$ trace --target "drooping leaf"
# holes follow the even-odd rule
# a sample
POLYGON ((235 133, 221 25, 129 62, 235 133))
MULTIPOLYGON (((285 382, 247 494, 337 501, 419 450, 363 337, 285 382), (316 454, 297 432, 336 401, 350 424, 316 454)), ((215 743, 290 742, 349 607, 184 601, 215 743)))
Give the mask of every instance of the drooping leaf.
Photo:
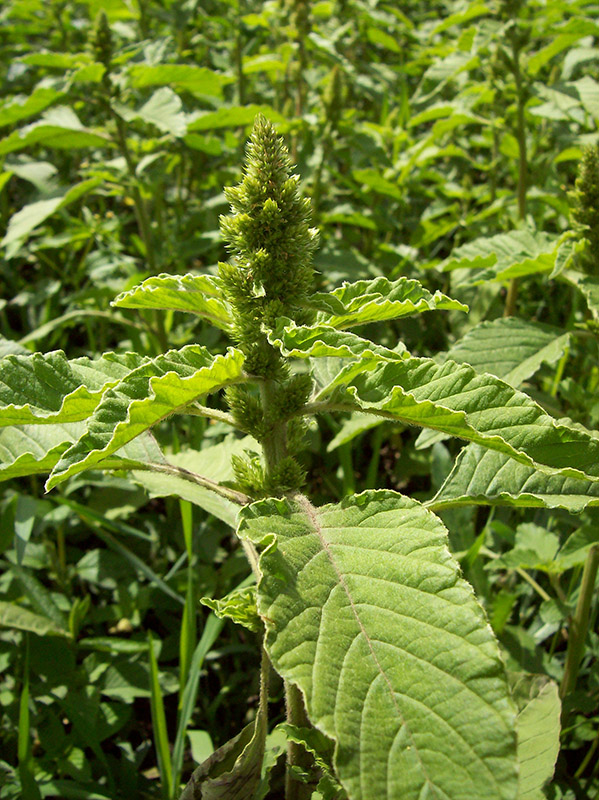
MULTIPOLYGON (((63 192, 49 199, 39 200, 24 206, 11 217, 6 234, 0 243, 0 246, 16 245, 26 238, 30 233, 53 214, 59 210, 66 207, 94 189, 101 183, 101 178, 90 178, 75 185, 63 192)), ((11 256, 12 252, 8 251, 11 256)))
POLYGON ((560 716, 561 708, 557 685, 545 676, 539 675, 523 675, 516 678, 513 693, 519 708, 517 723, 518 731, 518 758, 520 769, 518 800, 541 800, 545 797, 542 790, 553 775, 555 765, 560 746, 560 716))
POLYGON ((444 525, 414 500, 386 490, 349 497, 339 504, 315 508, 298 495, 295 501, 269 499, 243 510, 239 534, 265 548, 261 556, 262 576, 258 588, 258 608, 267 626, 267 647, 276 670, 303 691, 310 720, 336 743, 336 772, 353 800, 411 800, 436 795, 457 800, 482 796, 515 800, 517 793, 514 715, 499 652, 483 612, 447 548, 444 525))
POLYGON ((153 86, 169 86, 195 94, 222 97, 222 86, 234 81, 233 77, 223 75, 207 68, 185 64, 169 64, 157 65, 135 64, 129 70, 129 78, 132 86, 138 88, 153 86))
POLYGON ((548 473, 558 472, 565 476, 599 479, 599 440, 579 426, 569 426, 552 419, 531 398, 491 375, 477 373, 469 366, 449 361, 439 365, 427 358, 407 358, 395 361, 369 360, 363 358, 345 366, 328 386, 316 397, 318 401, 334 395, 333 400, 339 410, 364 410, 403 422, 432 428, 500 451, 525 464, 536 467, 548 473))
POLYGON ((444 295, 438 291, 432 294, 417 281, 403 277, 393 281, 381 277, 371 280, 363 280, 350 284, 346 283, 333 291, 314 294, 309 299, 310 305, 318 310, 317 322, 339 329, 343 329, 378 321, 385 321, 436 309, 468 311, 467 306, 444 295))
POLYGON ((162 274, 147 279, 132 289, 117 296, 112 305, 125 308, 149 308, 182 311, 197 314, 221 329, 228 330, 232 322, 230 307, 224 298, 219 278, 211 275, 196 275, 188 274, 181 276, 162 274))
POLYGON ((261 696, 261 700, 255 720, 244 728, 239 734, 216 750, 195 770, 181 795, 180 800, 254 800, 261 780, 267 730, 267 704, 265 696, 261 696))
POLYGON ((451 256, 439 265, 439 269, 446 271, 459 269, 468 271, 460 273, 454 284, 456 286, 476 285, 491 280, 506 280, 526 275, 549 271, 553 269, 562 241, 562 237, 551 236, 545 233, 517 230, 488 237, 483 237, 464 244, 454 250, 451 256))
POLYGON ((570 282, 574 284, 582 293, 592 314, 595 319, 599 319, 599 278, 571 270, 564 273, 564 277, 570 282))
MULTIPOLYGON (((0 482, 21 476, 50 473, 66 450, 81 438, 86 430, 85 422, 75 422, 62 424, 11 426, 0 428, 0 482)), ((128 443, 118 452, 111 454, 96 465, 97 469, 146 469, 148 464, 165 464, 165 459, 153 437, 148 433, 128 443)))
POLYGON ((54 469, 47 484, 48 490, 71 475, 91 467, 169 415, 181 411, 204 395, 237 381, 242 377, 243 356, 240 351, 230 348, 225 355, 212 356, 204 347, 191 345, 179 351, 174 350, 159 356, 130 373, 118 384, 105 392, 100 403, 89 420, 87 433, 64 454, 54 469))
POLYGON ((57 627, 54 621, 47 617, 33 612, 14 603, 0 601, 0 625, 26 631, 32 632, 40 636, 50 635, 69 636, 68 630, 57 627))
POLYGON ((0 141, 0 155, 22 150, 36 144, 42 144, 46 147, 62 149, 93 147, 110 147, 110 141, 107 135, 87 128, 82 124, 74 112, 69 107, 60 107, 47 112, 41 120, 14 132, 0 141))
POLYGON ((532 467, 517 461, 503 453, 485 449, 477 445, 470 445, 461 451, 451 472, 437 494, 427 505, 435 510, 459 505, 507 505, 521 507, 563 508, 571 513, 579 513, 586 508, 599 506, 599 482, 557 474, 547 474, 532 467))
POLYGON ((34 116, 42 111, 57 100, 63 97, 63 93, 52 88, 38 86, 28 95, 21 95, 5 99, 0 105, 0 127, 16 124, 22 120, 34 116))
POLYGON ((187 118, 182 109, 182 102, 178 95, 169 87, 163 86, 155 91, 149 99, 138 109, 134 111, 120 104, 114 103, 114 107, 118 114, 128 121, 138 119, 155 126, 164 133, 171 134, 176 137, 183 137, 187 130, 187 118))
POLYGON ((149 362, 148 358, 132 353, 119 354, 110 352, 97 359, 83 357, 68 361, 63 351, 54 351, 47 354, 36 353, 31 355, 8 355, 0 361, 0 426, 11 425, 67 423, 83 420, 91 414, 107 388, 116 384, 132 371, 149 362))

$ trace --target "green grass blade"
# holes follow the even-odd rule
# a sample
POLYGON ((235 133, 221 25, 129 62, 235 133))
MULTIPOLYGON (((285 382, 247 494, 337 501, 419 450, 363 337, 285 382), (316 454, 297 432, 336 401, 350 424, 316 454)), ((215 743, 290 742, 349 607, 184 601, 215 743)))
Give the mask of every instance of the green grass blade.
POLYGON ((162 796, 165 800, 170 800, 174 795, 172 791, 172 767, 163 697, 159 681, 158 666, 151 633, 148 633, 148 646, 150 669, 151 713, 158 766, 161 780, 162 796))

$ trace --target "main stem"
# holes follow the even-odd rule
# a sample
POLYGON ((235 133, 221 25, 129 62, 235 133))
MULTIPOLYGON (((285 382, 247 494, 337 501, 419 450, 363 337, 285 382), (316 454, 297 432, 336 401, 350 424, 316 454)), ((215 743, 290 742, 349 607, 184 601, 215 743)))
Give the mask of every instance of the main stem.
MULTIPOLYGON (((519 154, 518 197, 518 214, 520 219, 524 221, 526 214, 526 197, 528 174, 527 152, 526 147, 525 104, 522 76, 520 69, 519 54, 519 47, 514 39, 512 51, 513 71, 516 86, 517 102, 517 138, 519 154)), ((504 317, 512 316, 515 312, 518 287, 517 279, 513 278, 509 285, 504 310, 504 317)))
MULTIPOLYGON (((287 759, 287 769, 285 783, 285 800, 309 800, 312 794, 312 787, 299 781, 294 775, 294 767, 306 772, 311 766, 312 758, 302 745, 290 741, 288 746, 287 759)), ((283 420, 275 420, 268 434, 262 440, 267 483, 270 484, 278 464, 287 454, 287 422, 283 420)), ((307 716, 302 694, 296 686, 285 680, 285 689, 287 720, 289 724, 299 727, 308 727, 310 723, 307 716)), ((266 378, 260 386, 261 401, 265 418, 269 417, 269 410, 272 410, 273 398, 276 387, 275 381, 266 378)))

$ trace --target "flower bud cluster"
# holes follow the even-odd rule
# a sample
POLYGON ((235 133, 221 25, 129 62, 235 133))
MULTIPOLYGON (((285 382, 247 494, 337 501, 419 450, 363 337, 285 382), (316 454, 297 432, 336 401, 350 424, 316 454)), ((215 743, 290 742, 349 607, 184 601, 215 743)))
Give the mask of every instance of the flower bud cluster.
POLYGON ((569 194, 572 205, 571 218, 573 227, 588 242, 580 261, 583 270, 589 274, 599 275, 599 145, 593 145, 585 149, 579 166, 579 172, 575 185, 575 190, 569 194))
POLYGON ((305 319, 305 301, 313 281, 312 255, 317 243, 317 232, 309 227, 310 213, 309 199, 300 197, 297 176, 292 175, 288 151, 271 124, 263 117, 258 116, 248 145, 245 175, 239 186, 226 188, 225 193, 231 205, 232 215, 221 217, 221 232, 232 255, 231 262, 219 264, 219 272, 227 298, 233 308, 234 324, 232 335, 245 355, 247 371, 264 378, 275 378, 277 354, 266 341, 262 326, 272 324, 277 317, 286 316, 299 321, 305 319))

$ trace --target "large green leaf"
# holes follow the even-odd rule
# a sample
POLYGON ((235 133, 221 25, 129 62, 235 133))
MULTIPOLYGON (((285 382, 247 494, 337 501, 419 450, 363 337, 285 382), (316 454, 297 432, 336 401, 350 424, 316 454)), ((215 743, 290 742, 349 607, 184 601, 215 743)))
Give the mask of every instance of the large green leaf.
POLYGON ((243 106, 222 106, 216 111, 203 112, 191 119, 188 125, 188 132, 194 132, 251 125, 259 114, 263 114, 274 124, 285 124, 288 120, 269 106, 263 105, 250 105, 243 106))
POLYGON ((182 311, 197 314, 223 330, 228 330, 232 322, 230 306, 224 298, 219 278, 211 275, 196 275, 188 274, 181 276, 162 274, 147 279, 132 289, 117 296, 112 305, 120 307, 145 309, 149 308, 182 311))
POLYGON ((438 266, 443 271, 460 269, 464 270, 454 281, 454 286, 475 285, 491 280, 506 280, 553 269, 564 237, 551 236, 545 233, 518 230, 489 237, 483 237, 467 243, 455 249, 450 257, 438 266))
POLYGON ((225 355, 212 356, 204 347, 191 345, 179 351, 170 351, 139 367, 113 388, 108 389, 88 422, 88 429, 85 435, 65 453, 54 469, 47 484, 48 490, 74 473, 88 469, 169 415, 181 411, 204 395, 240 380, 242 375, 243 356, 240 351, 230 348, 225 355))
POLYGON ((63 97, 63 93, 53 88, 45 87, 37 87, 28 95, 20 95, 5 99, 0 105, 0 127, 13 125, 24 119, 34 116, 42 111, 57 100, 63 97))
MULTIPOLYGON (((447 352, 446 359, 469 364, 479 373, 487 372, 500 378, 515 388, 537 371, 543 363, 555 364, 562 356, 569 342, 570 334, 540 323, 530 322, 512 317, 483 322, 473 328, 447 352)), ((416 448, 424 448, 444 439, 447 435, 436 431, 423 430, 416 443, 416 448)))
POLYGON ((421 800, 426 797, 462 800, 485 796, 500 800, 517 798, 515 717, 498 648, 482 610, 448 550, 446 531, 440 520, 411 499, 386 490, 349 497, 339 504, 315 508, 304 498, 265 500, 242 511, 239 534, 264 548, 260 560, 262 576, 258 588, 258 607, 267 627, 267 647, 275 668, 304 693, 309 717, 319 729, 336 741, 335 770, 353 800, 421 800))
POLYGON ((129 79, 133 87, 142 88, 150 86, 169 86, 196 94, 213 96, 218 97, 222 96, 222 87, 235 79, 200 66, 184 64, 169 64, 157 65, 135 64, 129 70, 129 79))
POLYGON ((0 155, 22 150, 37 144, 52 148, 63 149, 95 147, 107 147, 112 146, 110 140, 106 134, 86 128, 80 121, 72 109, 65 107, 60 107, 46 113, 41 120, 26 127, 16 131, 0 141, 0 155))
POLYGON ((491 375, 476 373, 472 367, 449 361, 441 365, 427 358, 407 358, 402 360, 390 361, 361 359, 347 365, 318 396, 319 401, 331 397, 331 405, 341 410, 364 410, 403 422, 431 428, 498 450, 529 466, 536 466, 546 472, 561 472, 563 476, 599 478, 599 440, 579 426, 570 426, 558 422, 545 413, 531 398, 491 375))
MULTIPOLYGON (((63 453, 83 436, 86 430, 85 421, 61 424, 12 426, 0 428, 0 482, 21 476, 50 473, 59 461, 63 453)), ((156 442, 150 434, 145 434, 128 443, 117 452, 109 455, 95 466, 99 469, 147 469, 149 464, 164 465, 166 462, 156 442)))
POLYGON ((554 364, 561 358, 569 342, 570 334, 540 323, 526 321, 515 317, 508 317, 480 323, 472 329, 448 351, 447 358, 456 362, 470 364, 478 372, 487 372, 498 377, 515 388, 534 374, 543 363, 554 364))
POLYGON ((80 421, 88 417, 97 405, 104 391, 110 386, 115 385, 132 371, 150 360, 134 353, 107 353, 95 360, 83 357, 68 361, 63 351, 54 351, 47 354, 36 353, 31 355, 8 355, 0 361, 0 370, 2 377, 0 384, 0 426, 80 421))
POLYGON ((345 283, 340 287, 328 293, 318 293, 311 296, 308 303, 319 311, 317 321, 337 329, 342 329, 377 321, 385 321, 436 309, 468 311, 468 306, 449 298, 438 291, 433 295, 417 281, 403 277, 393 281, 380 277, 372 280, 362 280, 351 284, 345 283))
POLYGON ((503 453, 485 449, 476 445, 470 445, 461 451, 451 472, 437 494, 427 505, 435 510, 453 506, 468 505, 506 505, 524 507, 562 508, 572 513, 578 513, 588 507, 599 506, 599 482, 556 474, 546 474, 530 466, 518 462, 503 453))

